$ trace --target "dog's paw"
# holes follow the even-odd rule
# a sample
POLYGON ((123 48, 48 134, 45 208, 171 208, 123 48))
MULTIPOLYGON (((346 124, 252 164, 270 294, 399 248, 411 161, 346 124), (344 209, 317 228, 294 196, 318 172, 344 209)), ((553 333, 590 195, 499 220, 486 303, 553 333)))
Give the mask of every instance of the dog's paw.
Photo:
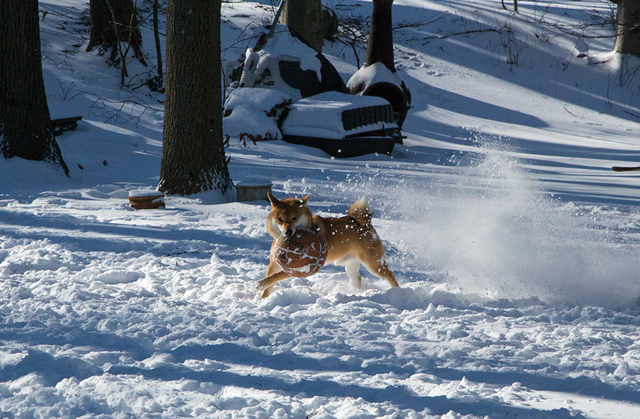
POLYGON ((266 289, 269 285, 267 279, 268 278, 265 278, 259 281, 258 282, 256 286, 257 289, 262 290, 266 289))

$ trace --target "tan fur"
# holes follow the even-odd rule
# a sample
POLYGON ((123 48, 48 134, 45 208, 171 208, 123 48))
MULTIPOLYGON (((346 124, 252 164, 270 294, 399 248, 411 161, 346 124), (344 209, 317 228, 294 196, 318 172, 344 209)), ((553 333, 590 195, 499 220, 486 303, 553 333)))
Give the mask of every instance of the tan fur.
MULTIPOLYGON (((297 228, 303 228, 312 229, 316 226, 327 240, 328 252, 326 263, 332 263, 343 266, 354 285, 360 288, 361 282, 359 270, 361 264, 375 276, 386 279, 394 288, 399 286, 392 271, 388 268, 382 243, 371 222, 372 214, 364 198, 353 203, 347 212, 347 216, 336 218, 324 218, 318 215, 313 216, 307 205, 310 195, 300 198, 288 198, 279 200, 270 194, 268 196, 272 207, 267 219, 267 229, 275 241, 283 234, 293 234, 297 228)), ((270 294, 275 283, 290 277, 274 262, 273 251, 274 247, 272 243, 272 250, 265 278, 258 282, 258 289, 263 290, 261 297, 265 298, 270 294)))

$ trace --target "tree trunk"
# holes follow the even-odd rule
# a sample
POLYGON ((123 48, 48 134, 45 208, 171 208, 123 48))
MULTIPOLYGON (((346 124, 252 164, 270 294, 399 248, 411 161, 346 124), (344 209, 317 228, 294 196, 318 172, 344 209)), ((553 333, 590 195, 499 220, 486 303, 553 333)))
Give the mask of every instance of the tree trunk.
POLYGON ((364 65, 366 67, 377 62, 382 62, 391 72, 396 72, 394 61, 393 44, 392 13, 392 8, 393 0, 373 0, 373 8, 371 20, 371 25, 364 65))
POLYGON ((221 0, 168 0, 167 17, 165 114, 163 140, 163 151, 159 187, 161 191, 171 194, 187 195, 212 190, 219 190, 225 194, 232 186, 225 156, 222 129, 222 113, 220 39, 220 16, 221 0))
POLYGON ((620 0, 617 7, 616 40, 614 47, 615 52, 623 54, 631 54, 640 57, 640 1, 636 0, 620 0))
POLYGON ((89 44, 87 48, 87 52, 91 51, 94 47, 100 47, 101 52, 105 52, 111 50, 110 57, 110 61, 116 61, 118 52, 118 38, 123 42, 128 42, 133 50, 136 58, 145 64, 141 48, 142 44, 142 40, 137 17, 137 13, 132 0, 90 0, 90 14, 91 32, 89 44), (115 27, 119 28, 116 34, 115 27))
POLYGON ((315 50, 320 53, 322 52, 324 28, 323 26, 321 0, 286 0, 281 13, 280 22, 301 35, 311 46, 315 50))
POLYGON ((50 125, 50 118, 42 72, 38 4, 38 0, 22 0, 18 1, 0 1, 0 150, 5 158, 19 157, 30 160, 50 161, 62 167, 68 176, 68 169, 64 161, 50 125))

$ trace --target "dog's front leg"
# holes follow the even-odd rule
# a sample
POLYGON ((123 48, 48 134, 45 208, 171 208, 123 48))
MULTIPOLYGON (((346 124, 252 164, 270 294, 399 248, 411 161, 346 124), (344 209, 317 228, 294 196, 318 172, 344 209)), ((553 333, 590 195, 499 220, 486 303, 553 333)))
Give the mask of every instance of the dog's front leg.
POLYGON ((282 271, 280 267, 276 263, 271 262, 268 267, 267 272, 267 276, 263 279, 258 282, 257 287, 258 289, 263 290, 262 294, 262 298, 267 298, 270 294, 272 289, 276 282, 290 277, 290 275, 282 271))

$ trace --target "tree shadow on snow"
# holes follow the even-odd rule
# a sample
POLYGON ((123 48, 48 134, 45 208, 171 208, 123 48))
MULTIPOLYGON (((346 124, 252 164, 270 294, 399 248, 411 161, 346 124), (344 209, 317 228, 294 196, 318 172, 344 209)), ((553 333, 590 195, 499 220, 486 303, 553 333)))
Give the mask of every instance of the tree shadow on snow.
MULTIPOLYGON (((356 385, 343 385, 330 380, 316 379, 300 379, 297 374, 289 380, 267 376, 244 375, 220 370, 194 371, 181 365, 164 365, 153 369, 144 369, 127 366, 114 366, 109 369, 108 374, 141 375, 148 379, 168 380, 173 381, 185 379, 214 383, 220 385, 286 392, 292 397, 301 393, 307 397, 320 396, 330 398, 361 398, 370 403, 391 403, 402 409, 429 410, 432 414, 443 415, 451 411, 465 415, 500 415, 510 417, 546 418, 550 419, 573 418, 582 418, 581 414, 573 417, 567 409, 558 409, 550 411, 520 408, 481 400, 470 403, 448 398, 444 396, 430 397, 417 396, 405 388, 398 386, 388 386, 384 388, 369 388, 356 385)), ((330 363, 330 367, 324 366, 322 361, 295 355, 266 355, 258 351, 228 343, 220 345, 179 347, 171 353, 180 360, 209 358, 219 361, 227 360, 236 363, 273 368, 280 373, 299 369, 328 372, 345 369, 352 370, 350 366, 330 363)))
POLYGON ((219 230, 204 230, 200 224, 190 222, 186 225, 162 227, 142 226, 134 224, 117 224, 109 222, 103 223, 70 215, 62 216, 42 216, 31 213, 11 213, 10 220, 5 223, 0 223, 0 232, 6 228, 14 239, 44 240, 67 247, 71 250, 80 249, 84 252, 102 252, 124 253, 135 251, 141 251, 156 256, 167 256, 169 250, 173 249, 171 243, 175 244, 175 254, 190 253, 191 257, 198 257, 198 252, 180 251, 196 243, 200 243, 199 248, 211 245, 211 252, 203 250, 200 256, 204 259, 210 258, 214 248, 222 247, 238 251, 245 255, 253 255, 257 251, 265 251, 265 261, 272 241, 265 228, 263 237, 248 240, 246 236, 230 234, 219 230), (247 244, 252 245, 251 252, 246 248, 247 244), (102 236, 99 241, 95 239, 96 235, 102 236))
MULTIPOLYGON (((490 24, 483 23, 480 17, 472 17, 469 4, 460 2, 449 2, 449 6, 461 9, 460 13, 450 14, 446 19, 412 29, 406 34, 412 38, 405 43, 411 48, 413 44, 419 44, 418 49, 424 54, 493 77, 499 77, 507 82, 548 97, 559 98, 566 103, 600 112, 615 114, 616 117, 636 122, 640 111, 637 104, 622 103, 617 96, 623 95, 625 88, 621 87, 617 76, 611 74, 607 67, 599 65, 581 65, 580 58, 575 58, 575 51, 560 48, 545 41, 553 25, 549 23, 534 26, 523 18, 504 13, 493 3, 487 3, 483 13, 488 17, 494 14, 495 20, 490 24), (465 35, 446 37, 457 32, 465 35)), ((395 4, 394 9, 394 21, 403 16, 435 16, 441 12, 423 7, 395 4)), ((449 105, 456 109, 459 97, 449 95, 442 95, 429 84, 429 90, 436 93, 436 100, 440 100, 446 110, 449 105)), ((466 99, 461 112, 476 117, 478 111, 484 113, 473 100, 466 99)), ((602 38, 592 40, 583 38, 592 44, 590 49, 607 48, 601 53, 613 50, 613 35, 609 45, 602 42, 602 38)), ((543 13, 555 13, 565 18, 566 8, 550 8, 543 13)), ((487 119, 506 122, 513 118, 491 118, 491 110, 487 119)), ((522 12, 526 14, 527 5, 523 5, 522 12)), ((635 74, 630 68, 628 78, 635 74)), ((399 32, 393 36, 399 38, 403 33, 399 32)), ((521 125, 527 125, 527 120, 523 119, 521 125)), ((484 83, 480 77, 478 83, 484 83)), ((428 59, 423 64, 429 65, 428 59)))

